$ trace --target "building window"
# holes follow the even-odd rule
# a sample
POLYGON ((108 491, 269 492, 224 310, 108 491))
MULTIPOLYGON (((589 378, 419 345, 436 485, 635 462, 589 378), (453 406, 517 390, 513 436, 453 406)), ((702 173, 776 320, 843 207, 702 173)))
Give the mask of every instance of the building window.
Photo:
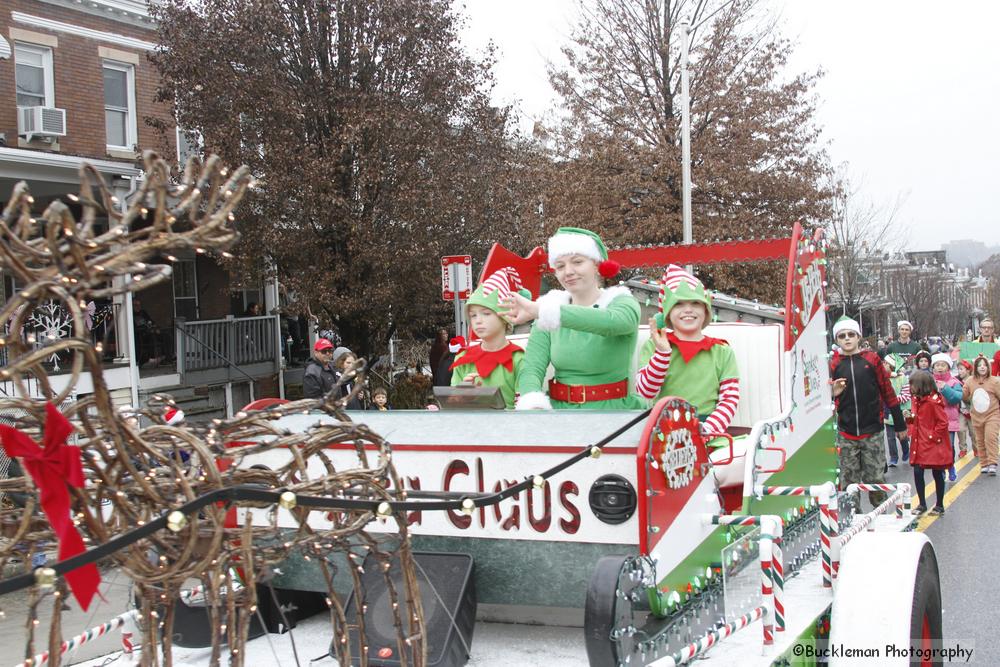
POLYGON ((107 147, 121 150, 132 150, 137 142, 134 69, 133 65, 104 60, 103 68, 106 130, 107 147))
POLYGON ((188 320, 196 320, 198 316, 197 275, 195 259, 188 260, 182 259, 173 263, 173 284, 175 317, 183 317, 188 320))
POLYGON ((15 42, 14 50, 16 67, 16 105, 24 107, 41 106, 54 107, 54 84, 52 50, 46 47, 24 44, 15 42))
POLYGON ((177 134, 177 150, 179 167, 183 170, 188 158, 193 155, 200 156, 203 154, 203 139, 201 133, 195 130, 183 130, 178 126, 176 130, 177 134))

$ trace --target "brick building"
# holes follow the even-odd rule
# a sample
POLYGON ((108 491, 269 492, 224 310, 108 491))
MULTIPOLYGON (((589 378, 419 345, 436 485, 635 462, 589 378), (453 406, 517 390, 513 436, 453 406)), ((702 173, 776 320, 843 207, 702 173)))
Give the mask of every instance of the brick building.
MULTIPOLYGON (((160 132, 147 121, 158 118, 172 128, 170 104, 156 102, 158 75, 146 55, 156 47, 155 25, 144 0, 7 0, 0 11, 0 208, 18 181, 28 182, 39 214, 56 198, 74 207, 67 195, 78 191, 80 166, 85 162, 99 170, 111 191, 125 204, 143 176, 138 158, 146 148, 172 158, 177 158, 177 130, 160 132)), ((230 412, 256 396, 278 394, 275 382, 281 374, 283 340, 278 316, 265 314, 276 307, 277 286, 269 285, 233 292, 227 272, 208 256, 177 253, 173 280, 140 292, 141 309, 157 326, 155 333, 137 330, 133 315, 139 315, 129 295, 96 306, 99 324, 94 333, 106 340, 106 378, 119 401, 143 403, 145 395, 154 391, 169 391, 180 397, 198 386, 206 414, 212 406, 230 412), (260 317, 243 317, 253 301, 263 306, 260 317)), ((10 276, 3 276, 4 299, 17 287, 10 276)))

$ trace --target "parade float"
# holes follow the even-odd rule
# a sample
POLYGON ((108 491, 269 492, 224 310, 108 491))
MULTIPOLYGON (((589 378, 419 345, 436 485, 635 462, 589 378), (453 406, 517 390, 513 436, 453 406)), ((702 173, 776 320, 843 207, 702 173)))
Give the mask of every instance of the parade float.
MULTIPOLYGON (((23 664, 54 664, 79 645, 119 628, 137 633, 136 651, 142 664, 172 663, 173 643, 211 647, 204 664, 243 664, 250 637, 295 626, 294 610, 319 596, 327 629, 324 649, 342 665, 460 665, 473 652, 474 619, 580 625, 590 665, 678 665, 701 656, 725 664, 807 663, 828 645, 934 648, 941 642, 941 602, 934 548, 909 519, 907 485, 881 485, 890 498, 867 514, 859 512, 850 495, 868 486, 838 490, 825 324, 825 252, 822 234, 795 227, 791 238, 612 251, 623 267, 775 260, 788 261, 783 323, 716 322, 706 333, 730 342, 740 367, 743 397, 724 447, 707 451, 692 407, 679 397, 666 397, 645 411, 520 412, 460 410, 345 413, 339 398, 252 404, 232 418, 201 426, 164 424, 155 405, 144 408, 153 425, 142 429, 119 414, 103 386, 99 361, 83 334, 82 311, 95 294, 123 294, 170 275, 156 260, 179 246, 224 253, 235 239, 230 213, 251 179, 242 169, 228 175, 216 162, 190 163, 181 186, 171 186, 162 162, 147 154, 147 183, 122 213, 93 174, 84 173, 81 222, 54 203, 38 221, 30 216, 30 194, 19 190, 4 212, 3 260, 25 286, 0 314, 9 320, 4 374, 23 390, 16 397, 0 397, 0 409, 14 425, 4 432, 6 451, 24 464, 25 475, 0 481, 0 490, 23 503, 0 510, 4 528, 0 559, 6 562, 58 542, 59 561, 0 581, 0 596, 27 588, 32 615, 45 603, 54 611, 43 651, 30 621, 23 664), (57 619, 69 593, 85 608, 99 589, 98 563, 117 565, 134 581, 136 607, 78 637, 63 639, 57 619), (32 309, 55 299, 73 314, 77 336, 37 348, 12 333, 32 309), (75 401, 47 384, 41 361, 55 345, 73 353, 73 374, 89 371, 95 392, 75 401), (47 400, 27 398, 22 381, 39 378, 47 400), (98 212, 110 219, 106 231, 92 225, 98 212)), ((526 258, 497 247, 483 269, 517 265, 527 288, 537 296, 547 266, 539 249, 526 258)))
MULTIPOLYGON (((460 410, 351 413, 392 442, 393 461, 400 472, 401 498, 448 498, 458 505, 441 513, 412 509, 385 513, 384 530, 408 527, 415 552, 468 554, 472 558, 479 619, 582 626, 591 665, 680 664, 703 654, 724 664, 791 661, 793 644, 819 648, 845 638, 909 646, 913 636, 933 647, 941 638, 940 592, 934 550, 924 535, 912 532, 908 485, 881 485, 890 499, 864 515, 854 506, 852 494, 869 486, 839 490, 825 312, 825 244, 821 232, 807 233, 797 224, 790 238, 609 251, 624 267, 653 267, 675 262, 710 264, 782 259, 788 263, 783 323, 715 322, 705 334, 728 341, 736 353, 744 392, 725 447, 707 451, 692 407, 681 398, 663 398, 648 411, 478 411, 460 410), (880 563, 887 549, 902 566, 888 577, 880 563), (751 623, 761 627, 757 633, 732 634, 751 623)), ((506 265, 517 269, 527 289, 537 296, 547 267, 541 248, 523 257, 495 245, 481 275, 506 265)), ((275 423, 291 432, 305 431, 326 420, 311 413, 282 416, 275 423)), ((308 588, 310 567, 292 559, 281 586, 308 588)), ((243 460, 266 469, 282 463, 288 454, 273 448, 243 460)), ((330 446, 332 464, 347 464, 356 455, 352 444, 330 446)), ((262 512, 234 510, 233 523, 266 522, 262 512)), ((277 522, 292 530, 297 524, 288 515, 277 522)), ((315 514, 310 524, 321 529, 325 517, 315 514)), ((649 335, 643 325, 639 344, 649 335)))

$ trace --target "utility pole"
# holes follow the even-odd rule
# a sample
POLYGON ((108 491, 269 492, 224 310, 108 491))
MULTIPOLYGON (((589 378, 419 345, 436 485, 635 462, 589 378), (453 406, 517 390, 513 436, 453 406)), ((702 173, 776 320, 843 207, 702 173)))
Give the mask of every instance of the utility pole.
MULTIPOLYGON (((681 23, 681 133, 682 155, 682 214, 683 244, 688 245, 693 242, 691 197, 690 133, 690 102, 689 79, 689 46, 691 26, 689 19, 684 19, 681 23)), ((690 274, 693 270, 693 265, 689 264, 685 267, 690 274)))

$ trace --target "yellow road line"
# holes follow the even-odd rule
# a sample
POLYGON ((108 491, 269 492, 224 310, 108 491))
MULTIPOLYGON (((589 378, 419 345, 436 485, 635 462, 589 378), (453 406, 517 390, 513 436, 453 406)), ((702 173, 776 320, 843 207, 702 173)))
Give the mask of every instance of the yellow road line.
MULTIPOLYGON (((978 467, 974 467, 970 472, 953 484, 953 485, 945 494, 945 505, 946 509, 950 507, 956 498, 968 488, 972 482, 980 476, 980 471, 978 467)), ((929 515, 924 515, 920 520, 916 529, 920 531, 924 531, 939 518, 939 516, 929 515)))

